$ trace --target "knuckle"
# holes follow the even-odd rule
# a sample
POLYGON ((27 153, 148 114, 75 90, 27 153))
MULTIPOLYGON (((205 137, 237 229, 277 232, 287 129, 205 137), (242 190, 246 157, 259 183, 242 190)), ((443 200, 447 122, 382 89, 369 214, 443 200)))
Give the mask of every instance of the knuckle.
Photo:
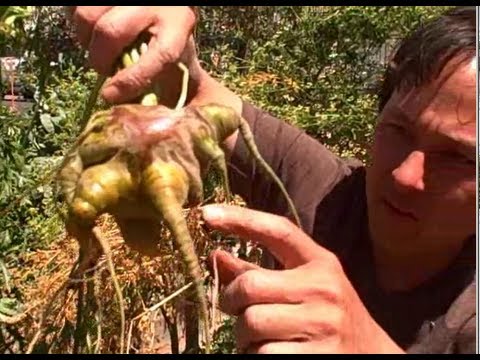
POLYGON ((137 95, 141 90, 150 85, 151 80, 145 75, 143 70, 138 68, 138 65, 135 65, 130 68, 122 70, 112 80, 112 84, 119 88, 122 92, 130 94, 133 96, 137 95))
POLYGON ((310 294, 313 299, 319 299, 322 304, 328 304, 340 307, 343 306, 344 299, 343 298, 343 290, 341 286, 335 282, 332 282, 328 284, 320 283, 320 282, 310 288, 310 294))
POLYGON ((93 29, 94 37, 97 38, 101 38, 107 41, 115 40, 119 34, 119 30, 116 24, 116 23, 109 19, 105 19, 107 20, 101 18, 95 25, 93 29))
POLYGON ((324 312, 325 316, 312 316, 308 327, 306 327, 309 338, 316 338, 320 337, 324 339, 329 337, 330 339, 338 337, 343 327, 345 317, 345 313, 340 309, 333 306, 328 309, 329 310, 324 312))
POLYGON ((123 76, 119 79, 119 85, 121 85, 127 87, 138 88, 142 86, 144 82, 145 77, 142 70, 138 69, 138 65, 134 65, 130 68, 124 69, 119 73, 123 76))
POLYGON ((76 21, 80 21, 85 24, 91 26, 92 28, 97 20, 98 16, 96 11, 90 7, 82 6, 76 6, 74 10, 73 15, 76 21))
POLYGON ((336 307, 331 309, 328 320, 329 328, 332 332, 332 334, 339 334, 341 329, 343 328, 343 324, 345 323, 346 315, 345 311, 341 308, 336 307))
POLYGON ((164 64, 172 64, 174 63, 180 58, 181 54, 179 50, 178 51, 178 46, 173 46, 169 47, 164 44, 160 44, 159 47, 159 54, 160 62, 164 64))
POLYGON ((342 305, 342 300, 343 300, 341 288, 337 285, 332 285, 323 289, 323 299, 327 302, 333 305, 337 306, 342 305))
POLYGON ((152 24, 154 24, 153 28, 157 30, 154 32, 158 32, 159 29, 164 27, 165 25, 165 16, 166 16, 164 12, 160 9, 158 9, 151 14, 152 20, 152 24))
POLYGON ((278 233, 281 237, 285 239, 289 239, 294 235, 295 231, 295 227, 294 227, 292 222, 287 218, 283 216, 278 216, 278 224, 277 229, 278 233))
POLYGON ((335 253, 332 252, 323 248, 322 248, 314 258, 308 265, 309 268, 322 269, 322 273, 328 275, 328 277, 332 277, 336 279, 342 274, 344 274, 343 266, 340 260, 335 253))
POLYGON ((262 320, 262 316, 260 312, 258 311, 257 310, 255 306, 251 306, 247 308, 246 308, 243 315, 243 326, 247 329, 249 333, 258 334, 260 330, 260 324, 262 320))
POLYGON ((283 216, 279 216, 279 225, 280 225, 282 230, 286 232, 287 234, 291 233, 291 232, 293 228, 293 224, 287 217, 283 216))
POLYGON ((261 291, 261 282, 260 273, 255 270, 250 270, 241 275, 239 279, 239 296, 241 296, 248 301, 254 298, 255 294, 261 291))
POLYGON ((330 271, 337 273, 337 272, 342 271, 343 271, 343 268, 341 263, 337 256, 333 253, 329 251, 322 253, 322 258, 321 260, 326 268, 330 271))

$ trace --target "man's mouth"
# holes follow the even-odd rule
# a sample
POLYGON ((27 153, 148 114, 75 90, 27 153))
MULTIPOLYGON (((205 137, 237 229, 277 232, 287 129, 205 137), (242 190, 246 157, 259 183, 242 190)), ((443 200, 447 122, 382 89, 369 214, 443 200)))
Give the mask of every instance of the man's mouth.
POLYGON ((409 218, 415 221, 419 220, 418 219, 412 212, 406 209, 400 207, 387 200, 384 199, 383 202, 386 206, 388 208, 394 213, 400 216, 409 218))

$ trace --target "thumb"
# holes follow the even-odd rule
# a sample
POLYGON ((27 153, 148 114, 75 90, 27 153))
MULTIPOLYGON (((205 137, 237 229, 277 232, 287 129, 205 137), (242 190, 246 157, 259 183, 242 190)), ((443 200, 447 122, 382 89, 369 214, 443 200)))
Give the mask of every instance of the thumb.
POLYGON ((209 257, 209 264, 213 273, 214 263, 214 259, 217 266, 220 284, 225 286, 229 285, 235 278, 249 270, 258 269, 261 267, 235 257, 228 253, 222 250, 214 250, 209 257))

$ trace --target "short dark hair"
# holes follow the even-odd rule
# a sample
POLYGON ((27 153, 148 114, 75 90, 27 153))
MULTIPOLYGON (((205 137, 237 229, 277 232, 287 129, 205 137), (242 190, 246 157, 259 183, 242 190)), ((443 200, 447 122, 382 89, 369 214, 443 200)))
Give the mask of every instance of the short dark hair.
POLYGON ((436 19, 420 27, 400 43, 386 71, 379 92, 379 110, 381 111, 395 90, 401 87, 415 87, 429 82, 437 77, 447 64, 454 59, 459 61, 456 65, 458 66, 476 56, 476 11, 475 6, 469 7, 457 7, 448 11, 436 19))

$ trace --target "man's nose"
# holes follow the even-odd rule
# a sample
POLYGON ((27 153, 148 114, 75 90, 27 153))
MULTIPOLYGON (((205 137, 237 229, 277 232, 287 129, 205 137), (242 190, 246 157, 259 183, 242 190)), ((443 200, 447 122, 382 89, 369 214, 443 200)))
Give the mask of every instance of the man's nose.
POLYGON ((425 186, 424 183, 424 166, 425 154, 420 151, 412 151, 408 156, 397 168, 392 171, 393 176, 395 184, 400 191, 410 191, 412 190, 423 191, 425 186))

